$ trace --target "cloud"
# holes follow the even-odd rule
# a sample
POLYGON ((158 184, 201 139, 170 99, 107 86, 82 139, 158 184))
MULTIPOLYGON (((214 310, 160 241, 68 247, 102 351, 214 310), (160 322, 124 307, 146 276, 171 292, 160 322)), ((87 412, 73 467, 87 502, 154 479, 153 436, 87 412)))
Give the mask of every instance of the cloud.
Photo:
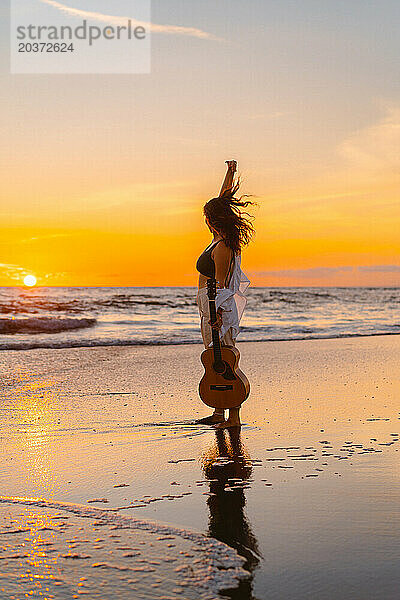
MULTIPOLYGON (((19 283, 20 285, 25 276, 32 273, 32 270, 23 267, 19 265, 4 263, 0 263, 0 277, 9 279, 19 283)), ((46 273, 42 275, 38 276, 38 283, 44 282, 51 279, 51 282, 62 280, 70 272, 59 272, 57 273, 46 273)))
POLYGON ((373 265, 369 266, 359 266, 358 269, 361 272, 371 272, 392 273, 400 273, 400 265, 373 265))
POLYGON ((383 106, 385 114, 378 122, 372 125, 355 132, 345 140, 338 147, 338 152, 354 167, 358 167, 362 170, 373 171, 393 171, 398 174, 400 170, 400 106, 390 102, 380 101, 380 105, 383 106))
POLYGON ((349 134, 335 147, 337 159, 332 167, 324 166, 321 170, 315 169, 308 179, 303 180, 296 178, 274 196, 270 193, 267 197, 270 207, 282 214, 308 210, 311 216, 317 215, 318 210, 337 219, 348 216, 351 211, 361 219, 376 218, 367 212, 373 210, 379 225, 382 218, 397 217, 399 204, 398 200, 400 180, 400 104, 390 100, 381 100, 377 103, 382 113, 373 123, 349 134), (314 215, 309 211, 314 210, 314 215))
POLYGON ((76 235, 72 232, 68 233, 61 233, 47 234, 39 236, 33 236, 29 238, 25 238, 20 240, 18 240, 18 243, 24 244, 38 241, 46 239, 58 238, 63 237, 68 237, 74 235, 76 235))
POLYGON ((39 0, 43 3, 51 6, 71 16, 79 17, 83 19, 90 19, 112 25, 125 27, 129 18, 134 26, 142 26, 151 32, 165 34, 186 36, 217 41, 222 41, 212 34, 197 28, 169 25, 162 25, 140 21, 128 16, 117 16, 88 11, 67 6, 54 0, 39 0))
POLYGON ((44 280, 48 280, 49 278, 52 282, 63 279, 66 276, 72 273, 70 272, 64 271, 66 272, 51 273, 47 273, 41 278, 44 280))
POLYGON ((369 265, 367 266, 353 266, 325 267, 316 267, 305 269, 285 269, 273 271, 257 271, 249 272, 250 276, 263 277, 277 277, 300 278, 308 279, 319 278, 326 278, 343 273, 400 273, 400 265, 369 265))
POLYGON ((329 276, 344 272, 348 273, 353 271, 353 267, 349 266, 344 266, 340 267, 316 267, 305 269, 286 269, 274 271, 261 271, 249 273, 254 276, 269 277, 291 277, 310 278, 329 277, 329 276))
POLYGON ((0 263, 0 275, 10 278, 10 279, 19 281, 24 276, 27 274, 27 270, 20 266, 12 264, 0 263))

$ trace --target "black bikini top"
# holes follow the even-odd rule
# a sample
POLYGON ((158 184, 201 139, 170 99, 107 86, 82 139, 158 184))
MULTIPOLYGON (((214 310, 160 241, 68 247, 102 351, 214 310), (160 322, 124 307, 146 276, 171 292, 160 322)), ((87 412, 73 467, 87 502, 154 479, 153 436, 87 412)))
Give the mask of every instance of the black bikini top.
MULTIPOLYGON (((216 242, 209 245, 199 257, 196 264, 196 268, 199 272, 201 274, 208 278, 215 278, 215 263, 213 258, 211 254, 213 249, 217 246, 219 242, 224 241, 221 239, 216 242)), ((227 277, 230 281, 230 275, 231 271, 232 263, 234 259, 234 254, 232 251, 232 256, 227 277)), ((225 285, 227 285, 226 282, 225 280, 225 285)))

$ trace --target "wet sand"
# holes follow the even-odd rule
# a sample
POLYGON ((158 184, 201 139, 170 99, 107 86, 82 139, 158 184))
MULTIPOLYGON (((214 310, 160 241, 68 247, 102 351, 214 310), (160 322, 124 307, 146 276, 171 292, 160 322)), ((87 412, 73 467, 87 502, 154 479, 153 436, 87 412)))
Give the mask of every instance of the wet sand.
MULTIPOLYGON (((61 567, 60 582, 48 592, 48 598, 64 598, 66 593, 91 598, 107 598, 107 587, 116 575, 109 572, 117 553, 114 535, 113 522, 104 525, 107 535, 95 536, 95 519, 79 511, 71 517, 71 536, 49 540, 32 550, 39 526, 45 518, 69 517, 61 504, 70 503, 131 519, 129 535, 137 537, 123 545, 137 548, 138 534, 134 520, 171 524, 178 532, 167 551, 146 538, 140 560, 161 562, 146 574, 135 571, 137 558, 126 556, 117 598, 182 598, 181 574, 161 560, 165 556, 178 560, 194 546, 178 531, 203 533, 232 547, 245 559, 249 577, 239 583, 233 575, 228 582, 240 586, 228 596, 241 599, 309 600, 398 598, 400 579, 398 571, 400 529, 398 458, 400 423, 399 336, 239 344, 242 356, 241 365, 252 383, 252 393, 243 408, 243 426, 240 434, 218 432, 191 422, 208 412, 197 397, 197 384, 201 376, 200 346, 120 347, 49 350, 5 351, 0 354, 1 397, 1 496, 6 497, 0 505, 2 540, 0 598, 10 598, 16 577, 23 575, 24 593, 43 591, 51 578, 43 575, 43 560, 61 567), (7 528, 15 528, 17 520, 32 520, 19 534, 5 534, 7 528), (19 505, 15 497, 40 498, 38 505, 19 505), (24 544, 37 554, 27 556, 11 544, 24 544), (69 551, 91 557, 86 559, 65 559, 69 551), (104 537, 103 548, 95 552, 96 537, 104 537)), ((205 590, 188 591, 185 598, 215 596, 225 583, 216 580, 205 590)), ((212 549, 200 552, 203 562, 186 557, 185 567, 200 571, 212 549)), ((233 570, 243 564, 226 555, 233 570)))

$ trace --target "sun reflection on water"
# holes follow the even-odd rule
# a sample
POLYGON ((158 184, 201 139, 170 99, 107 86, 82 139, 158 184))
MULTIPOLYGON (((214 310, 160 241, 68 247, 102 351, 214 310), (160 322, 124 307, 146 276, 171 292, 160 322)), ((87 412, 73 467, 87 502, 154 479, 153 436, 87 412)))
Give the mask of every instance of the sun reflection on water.
MULTIPOLYGON (((17 585, 23 587, 24 591, 23 595, 10 595, 9 598, 16 600, 21 598, 38 597, 50 599, 55 598, 49 587, 49 583, 56 584, 58 568, 57 566, 58 554, 51 549, 55 539, 54 525, 51 515, 27 508, 9 521, 12 528, 11 533, 17 533, 25 532, 25 536, 21 543, 4 543, 1 549, 17 562, 17 585)), ((0 588, 4 593, 6 588, 0 588)))
POLYGON ((51 388, 53 382, 26 372, 20 375, 21 384, 14 399, 13 407, 18 419, 18 423, 15 438, 15 444, 19 453, 19 458, 23 465, 26 483, 26 487, 29 491, 30 496, 44 497, 48 499, 53 498, 57 485, 55 477, 55 463, 57 459, 56 442, 52 434, 59 422, 54 393, 51 388))

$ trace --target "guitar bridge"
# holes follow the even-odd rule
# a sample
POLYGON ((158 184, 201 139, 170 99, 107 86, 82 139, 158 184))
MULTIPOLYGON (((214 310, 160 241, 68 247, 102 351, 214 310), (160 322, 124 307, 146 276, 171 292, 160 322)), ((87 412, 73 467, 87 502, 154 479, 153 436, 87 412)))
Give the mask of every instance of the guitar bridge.
POLYGON ((210 390, 217 391, 232 391, 233 389, 233 385, 210 385, 210 390))

